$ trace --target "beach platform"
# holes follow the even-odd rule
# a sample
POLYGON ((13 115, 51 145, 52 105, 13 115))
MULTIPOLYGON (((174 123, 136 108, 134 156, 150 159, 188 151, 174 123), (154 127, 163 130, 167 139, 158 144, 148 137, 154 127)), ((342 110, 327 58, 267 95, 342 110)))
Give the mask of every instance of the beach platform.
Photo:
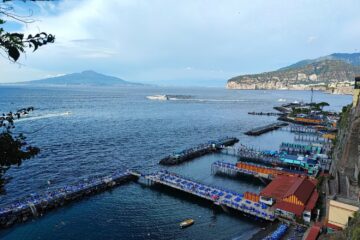
POLYGON ((269 207, 265 204, 259 202, 259 196, 253 193, 239 193, 200 183, 167 171, 163 170, 151 174, 141 175, 150 184, 158 184, 190 194, 209 201, 224 208, 229 208, 260 219, 271 221, 275 221, 275 215, 274 210, 269 207))
POLYGON ((281 175, 292 176, 297 176, 305 174, 295 171, 291 171, 287 169, 278 167, 269 167, 262 165, 252 163, 244 162, 238 162, 234 164, 222 161, 217 161, 212 164, 211 170, 213 174, 222 173, 231 176, 235 176, 239 175, 250 176, 260 179, 264 183, 266 184, 277 176, 281 175))
POLYGON ((113 188, 119 185, 136 179, 136 176, 128 172, 121 172, 117 171, 110 175, 89 180, 85 180, 74 185, 69 185, 54 191, 51 191, 40 194, 33 193, 28 197, 22 200, 20 200, 9 205, 0 207, 0 228, 6 228, 20 222, 24 222, 32 218, 41 216, 50 210, 58 208, 64 205, 94 194, 102 192, 113 188))
POLYGON ((179 164, 183 162, 188 161, 201 156, 212 153, 221 151, 222 148, 233 145, 239 141, 240 140, 234 137, 226 137, 215 141, 210 141, 207 143, 196 146, 189 149, 184 150, 180 152, 176 152, 164 158, 159 161, 159 164, 166 165, 174 165, 179 164))
POLYGON ((252 136, 258 136, 265 133, 275 130, 276 130, 283 127, 288 126, 288 123, 278 122, 270 124, 260 127, 255 128, 244 133, 247 135, 252 136))

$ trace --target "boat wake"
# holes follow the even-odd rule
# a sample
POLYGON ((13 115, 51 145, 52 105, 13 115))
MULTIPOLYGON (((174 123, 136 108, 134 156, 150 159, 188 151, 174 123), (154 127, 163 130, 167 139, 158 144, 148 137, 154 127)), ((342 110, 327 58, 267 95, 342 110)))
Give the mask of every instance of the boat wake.
POLYGON ((248 100, 232 99, 207 99, 197 98, 193 98, 193 96, 187 95, 154 95, 152 96, 147 96, 146 98, 150 100, 167 101, 183 101, 202 102, 245 102, 248 100))
POLYGON ((168 95, 154 95, 152 96, 147 96, 146 98, 150 100, 161 100, 159 101, 169 100, 167 96, 168 95))
POLYGON ((34 116, 29 116, 21 118, 15 121, 17 122, 30 121, 42 119, 57 117, 67 116, 71 114, 71 112, 66 111, 68 112, 56 113, 51 113, 42 115, 34 116))

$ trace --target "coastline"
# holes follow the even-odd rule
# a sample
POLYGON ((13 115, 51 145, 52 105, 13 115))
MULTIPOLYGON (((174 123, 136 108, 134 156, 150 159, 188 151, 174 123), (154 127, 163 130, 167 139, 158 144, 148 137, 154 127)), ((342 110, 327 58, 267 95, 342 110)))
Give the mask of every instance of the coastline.
MULTIPOLYGON (((301 89, 288 89, 280 88, 276 89, 270 88, 272 89, 260 88, 256 89, 248 88, 238 88, 230 87, 230 88, 226 86, 226 89, 229 90, 234 90, 251 91, 255 90, 258 91, 264 91, 268 90, 281 91, 310 91, 312 90, 307 88, 301 89)), ((343 92, 339 91, 335 92, 332 92, 328 90, 324 90, 314 89, 314 91, 322 92, 327 94, 334 95, 353 95, 353 93, 351 92, 343 92)))

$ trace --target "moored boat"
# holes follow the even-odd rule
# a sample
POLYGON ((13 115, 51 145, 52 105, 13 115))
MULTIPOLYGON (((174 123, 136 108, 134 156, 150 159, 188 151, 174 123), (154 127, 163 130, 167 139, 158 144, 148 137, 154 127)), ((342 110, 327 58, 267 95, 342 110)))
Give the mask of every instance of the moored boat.
POLYGON ((192 219, 188 219, 186 220, 185 220, 180 223, 180 227, 183 228, 185 228, 192 225, 193 223, 194 225, 194 220, 192 219))

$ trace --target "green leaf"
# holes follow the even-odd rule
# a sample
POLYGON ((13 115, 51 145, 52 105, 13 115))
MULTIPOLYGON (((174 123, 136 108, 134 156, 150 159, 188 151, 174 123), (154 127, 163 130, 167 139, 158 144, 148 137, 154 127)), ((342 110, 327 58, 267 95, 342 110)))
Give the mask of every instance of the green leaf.
POLYGON ((20 55, 20 54, 19 50, 15 47, 12 46, 8 48, 8 53, 11 58, 15 61, 17 61, 19 59, 20 55))

